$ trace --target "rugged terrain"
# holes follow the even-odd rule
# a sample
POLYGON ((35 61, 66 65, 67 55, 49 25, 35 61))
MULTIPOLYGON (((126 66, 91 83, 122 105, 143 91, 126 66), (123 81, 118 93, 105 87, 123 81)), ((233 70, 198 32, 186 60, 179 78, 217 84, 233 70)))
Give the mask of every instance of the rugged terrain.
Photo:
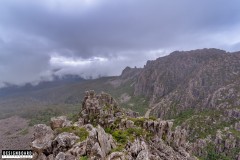
POLYGON ((165 121, 158 119, 151 119, 140 117, 138 117, 138 113, 128 110, 124 110, 119 107, 114 99, 109 94, 103 93, 96 95, 94 91, 87 92, 82 105, 82 109, 79 115, 74 122, 67 120, 65 116, 59 117, 53 117, 51 120, 51 128, 43 124, 35 125, 34 140, 32 144, 34 152, 34 159, 45 160, 45 159, 66 160, 84 159, 99 160, 135 160, 192 160, 197 159, 192 153, 192 144, 186 140, 186 130, 179 127, 173 128, 173 122, 169 121, 165 121))
POLYGON ((75 113, 78 113, 81 108, 81 101, 85 96, 83 91, 93 89, 97 92, 103 91, 111 94, 121 108, 130 109, 137 112, 146 119, 160 118, 163 120, 173 122, 173 130, 178 126, 187 132, 187 140, 194 146, 193 155, 203 159, 237 159, 240 151, 239 143, 240 135, 240 130, 239 126, 240 118, 240 52, 231 53, 216 49, 202 49, 190 51, 176 51, 167 56, 158 58, 152 61, 148 61, 144 68, 125 68, 120 76, 112 77, 107 77, 94 80, 76 80, 69 83, 62 82, 57 85, 53 82, 45 86, 35 87, 22 91, 21 87, 14 90, 8 90, 6 96, 0 89, 0 118, 6 118, 15 115, 30 119, 29 125, 41 123, 49 124, 50 118, 55 116, 66 115, 72 122, 76 117, 75 113))

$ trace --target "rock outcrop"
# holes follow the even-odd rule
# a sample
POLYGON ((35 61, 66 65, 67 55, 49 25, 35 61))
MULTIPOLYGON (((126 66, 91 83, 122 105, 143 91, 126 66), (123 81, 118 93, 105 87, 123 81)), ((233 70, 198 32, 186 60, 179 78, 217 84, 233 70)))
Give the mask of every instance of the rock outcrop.
POLYGON ((94 91, 89 91, 84 98, 79 118, 77 122, 72 122, 68 120, 64 116, 52 118, 51 121, 51 128, 45 125, 41 124, 35 126, 34 142, 33 140, 32 145, 34 152, 34 159, 43 159, 70 160, 79 159, 83 157, 93 160, 159 160, 165 159, 170 160, 192 160, 196 159, 190 152, 189 145, 186 139, 187 133, 185 130, 179 127, 173 129, 173 122, 169 121, 163 121, 159 119, 153 120, 141 117, 136 117, 137 114, 132 111, 120 109, 114 99, 110 95, 103 93, 96 95, 94 91))

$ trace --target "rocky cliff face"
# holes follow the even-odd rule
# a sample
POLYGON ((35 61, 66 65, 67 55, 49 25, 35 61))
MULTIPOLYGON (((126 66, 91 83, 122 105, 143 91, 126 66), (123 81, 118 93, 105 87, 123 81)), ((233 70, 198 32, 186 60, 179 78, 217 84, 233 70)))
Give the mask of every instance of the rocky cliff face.
POLYGON ((110 95, 103 93, 97 95, 92 91, 87 92, 82 105, 82 109, 76 122, 69 121, 64 116, 52 118, 51 121, 51 127, 41 124, 34 126, 35 128, 34 139, 31 145, 34 151, 34 159, 43 160, 73 160, 78 159, 107 160, 172 160, 192 160, 196 159, 191 152, 191 146, 192 144, 187 141, 187 134, 186 130, 179 127, 173 128, 173 122, 169 121, 165 121, 158 119, 149 119, 137 116, 139 115, 133 111, 120 109, 114 99, 110 95))
POLYGON ((174 116, 187 109, 192 108, 198 109, 203 108, 224 108, 230 106, 236 106, 240 105, 240 90, 239 86, 240 82, 240 53, 227 53, 224 51, 216 49, 201 49, 203 50, 198 50, 183 52, 176 51, 165 57, 159 58, 154 61, 148 61, 146 65, 139 75, 135 87, 134 95, 143 95, 149 97, 151 100, 149 104, 155 108, 152 112, 155 116, 163 118, 169 118, 174 116))

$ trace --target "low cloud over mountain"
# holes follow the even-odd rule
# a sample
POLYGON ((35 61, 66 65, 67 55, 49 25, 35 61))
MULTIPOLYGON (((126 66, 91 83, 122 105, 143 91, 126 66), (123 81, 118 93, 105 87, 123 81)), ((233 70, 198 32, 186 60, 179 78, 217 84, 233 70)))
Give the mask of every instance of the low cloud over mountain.
POLYGON ((51 80, 53 75, 76 74, 86 77, 96 77, 100 75, 118 75, 125 66, 143 66, 147 60, 156 58, 167 54, 174 50, 186 50, 198 48, 218 48, 230 51, 235 51, 240 49, 240 40, 238 35, 239 31, 240 19, 239 8, 240 2, 236 0, 231 1, 219 0, 214 0, 210 2, 206 0, 198 1, 185 0, 181 1, 168 0, 170 1, 118 0, 113 1, 107 0, 72 0, 71 2, 66 0, 43 0, 39 1, 25 0, 20 1, 16 0, 1 0, 0 6, 0 88, 7 83, 20 85, 27 82, 36 83, 43 80, 51 80))

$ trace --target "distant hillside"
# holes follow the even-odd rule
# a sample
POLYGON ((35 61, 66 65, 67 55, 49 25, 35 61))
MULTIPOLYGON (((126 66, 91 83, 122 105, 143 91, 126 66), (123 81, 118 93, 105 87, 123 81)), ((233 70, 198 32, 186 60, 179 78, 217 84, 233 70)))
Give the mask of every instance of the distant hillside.
MULTIPOLYGON (((24 86, 11 86, 6 88, 0 89, 0 118, 6 118, 15 115, 19 115, 25 118, 29 118, 33 120, 33 124, 43 122, 49 121, 52 116, 64 114, 69 114, 73 112, 78 112, 81 105, 85 90, 93 89, 97 92, 105 91, 111 93, 123 107, 127 108, 131 108, 139 112, 143 115, 148 107, 148 101, 143 97, 133 96, 134 90, 134 84, 136 76, 135 74, 128 75, 130 67, 129 69, 128 66, 121 76, 117 77, 104 77, 97 79, 89 80, 85 80, 81 78, 74 76, 69 76, 62 79, 56 79, 50 82, 43 82, 38 85, 34 86, 29 84, 24 86)), ((134 73, 139 73, 140 69, 133 69, 134 73)))
POLYGON ((57 77, 56 75, 52 81, 45 81, 38 83, 40 84, 34 85, 33 85, 29 83, 25 85, 21 86, 13 85, 8 84, 7 87, 1 88, 0 91, 0 97, 12 96, 15 95, 19 94, 19 95, 33 91, 35 91, 47 88, 51 88, 60 86, 69 84, 73 84, 73 83, 85 81, 86 80, 76 75, 66 75, 62 77, 57 77))

